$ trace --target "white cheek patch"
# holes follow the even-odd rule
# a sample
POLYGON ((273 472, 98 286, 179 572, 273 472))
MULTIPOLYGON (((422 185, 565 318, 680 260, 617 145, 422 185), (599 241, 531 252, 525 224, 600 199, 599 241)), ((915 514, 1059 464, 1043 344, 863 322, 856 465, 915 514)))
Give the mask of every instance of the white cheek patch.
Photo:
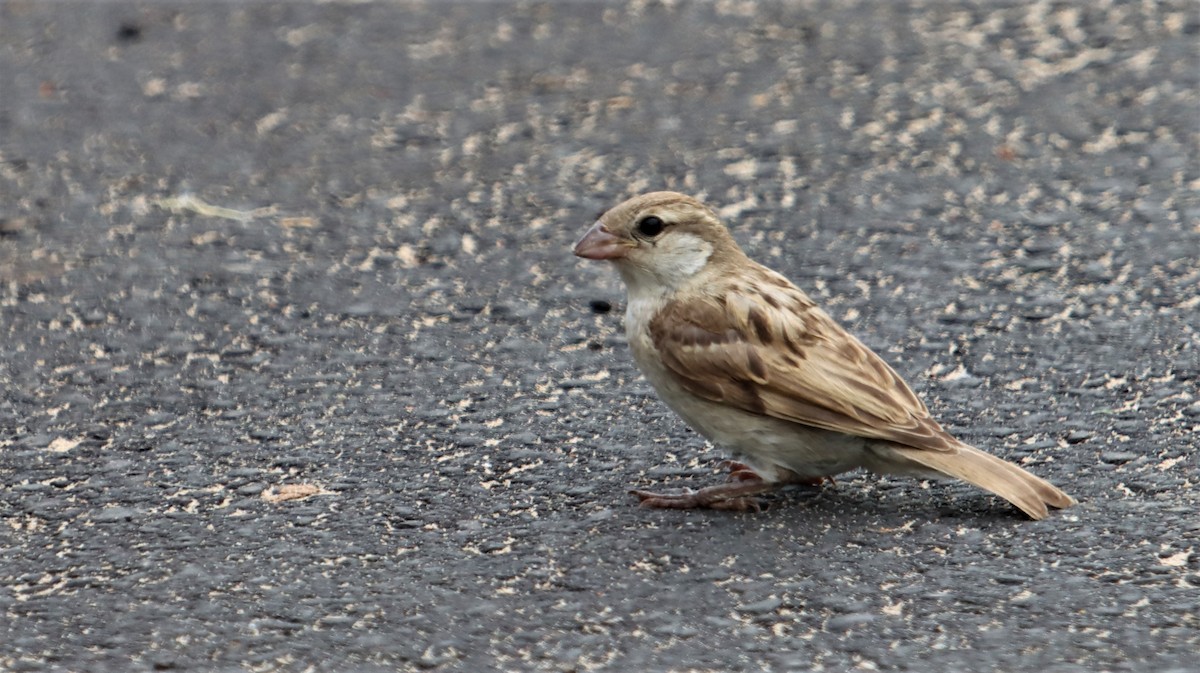
POLYGON ((713 246, 702 238, 689 233, 669 232, 655 246, 654 254, 656 259, 655 270, 663 279, 678 283, 690 278, 704 267, 713 252, 713 246))

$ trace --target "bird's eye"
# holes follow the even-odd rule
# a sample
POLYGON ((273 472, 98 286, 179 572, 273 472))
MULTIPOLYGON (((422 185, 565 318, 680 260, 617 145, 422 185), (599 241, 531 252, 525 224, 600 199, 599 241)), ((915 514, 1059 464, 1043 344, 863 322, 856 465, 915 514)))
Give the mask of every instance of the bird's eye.
POLYGON ((664 221, 660 218, 656 216, 648 216, 637 222, 637 232, 641 235, 647 238, 652 238, 661 234, 665 227, 664 221))

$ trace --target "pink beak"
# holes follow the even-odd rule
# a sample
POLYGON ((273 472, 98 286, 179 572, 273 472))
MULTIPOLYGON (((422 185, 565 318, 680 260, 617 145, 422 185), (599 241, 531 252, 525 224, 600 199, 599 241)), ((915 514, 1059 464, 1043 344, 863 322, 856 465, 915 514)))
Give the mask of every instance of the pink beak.
POLYGON ((600 222, 596 222, 574 246, 574 254, 580 257, 596 260, 609 260, 618 259, 625 256, 629 248, 628 244, 620 238, 614 235, 600 222))

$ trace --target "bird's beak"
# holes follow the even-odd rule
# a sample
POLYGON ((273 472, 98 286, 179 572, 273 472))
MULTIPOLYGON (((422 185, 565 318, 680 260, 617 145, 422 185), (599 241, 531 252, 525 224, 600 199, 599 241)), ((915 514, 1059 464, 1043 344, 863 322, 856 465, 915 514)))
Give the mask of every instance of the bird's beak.
POLYGON ((596 222, 574 246, 574 255, 581 257, 596 260, 612 260, 624 257, 631 246, 628 242, 614 235, 600 222, 596 222))

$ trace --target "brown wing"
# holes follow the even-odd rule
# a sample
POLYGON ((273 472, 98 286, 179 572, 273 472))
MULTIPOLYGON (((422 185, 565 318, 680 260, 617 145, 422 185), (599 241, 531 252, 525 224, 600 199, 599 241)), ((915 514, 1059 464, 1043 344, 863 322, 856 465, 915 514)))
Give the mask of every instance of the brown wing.
POLYGON ((785 278, 763 267, 756 267, 754 282, 732 281, 725 287, 707 288, 704 295, 669 303, 650 324, 650 334, 668 369, 688 391, 705 399, 726 403, 747 411, 853 435, 889 440, 912 447, 938 451, 952 451, 959 443, 940 427, 912 391, 882 359, 847 332, 785 278))

